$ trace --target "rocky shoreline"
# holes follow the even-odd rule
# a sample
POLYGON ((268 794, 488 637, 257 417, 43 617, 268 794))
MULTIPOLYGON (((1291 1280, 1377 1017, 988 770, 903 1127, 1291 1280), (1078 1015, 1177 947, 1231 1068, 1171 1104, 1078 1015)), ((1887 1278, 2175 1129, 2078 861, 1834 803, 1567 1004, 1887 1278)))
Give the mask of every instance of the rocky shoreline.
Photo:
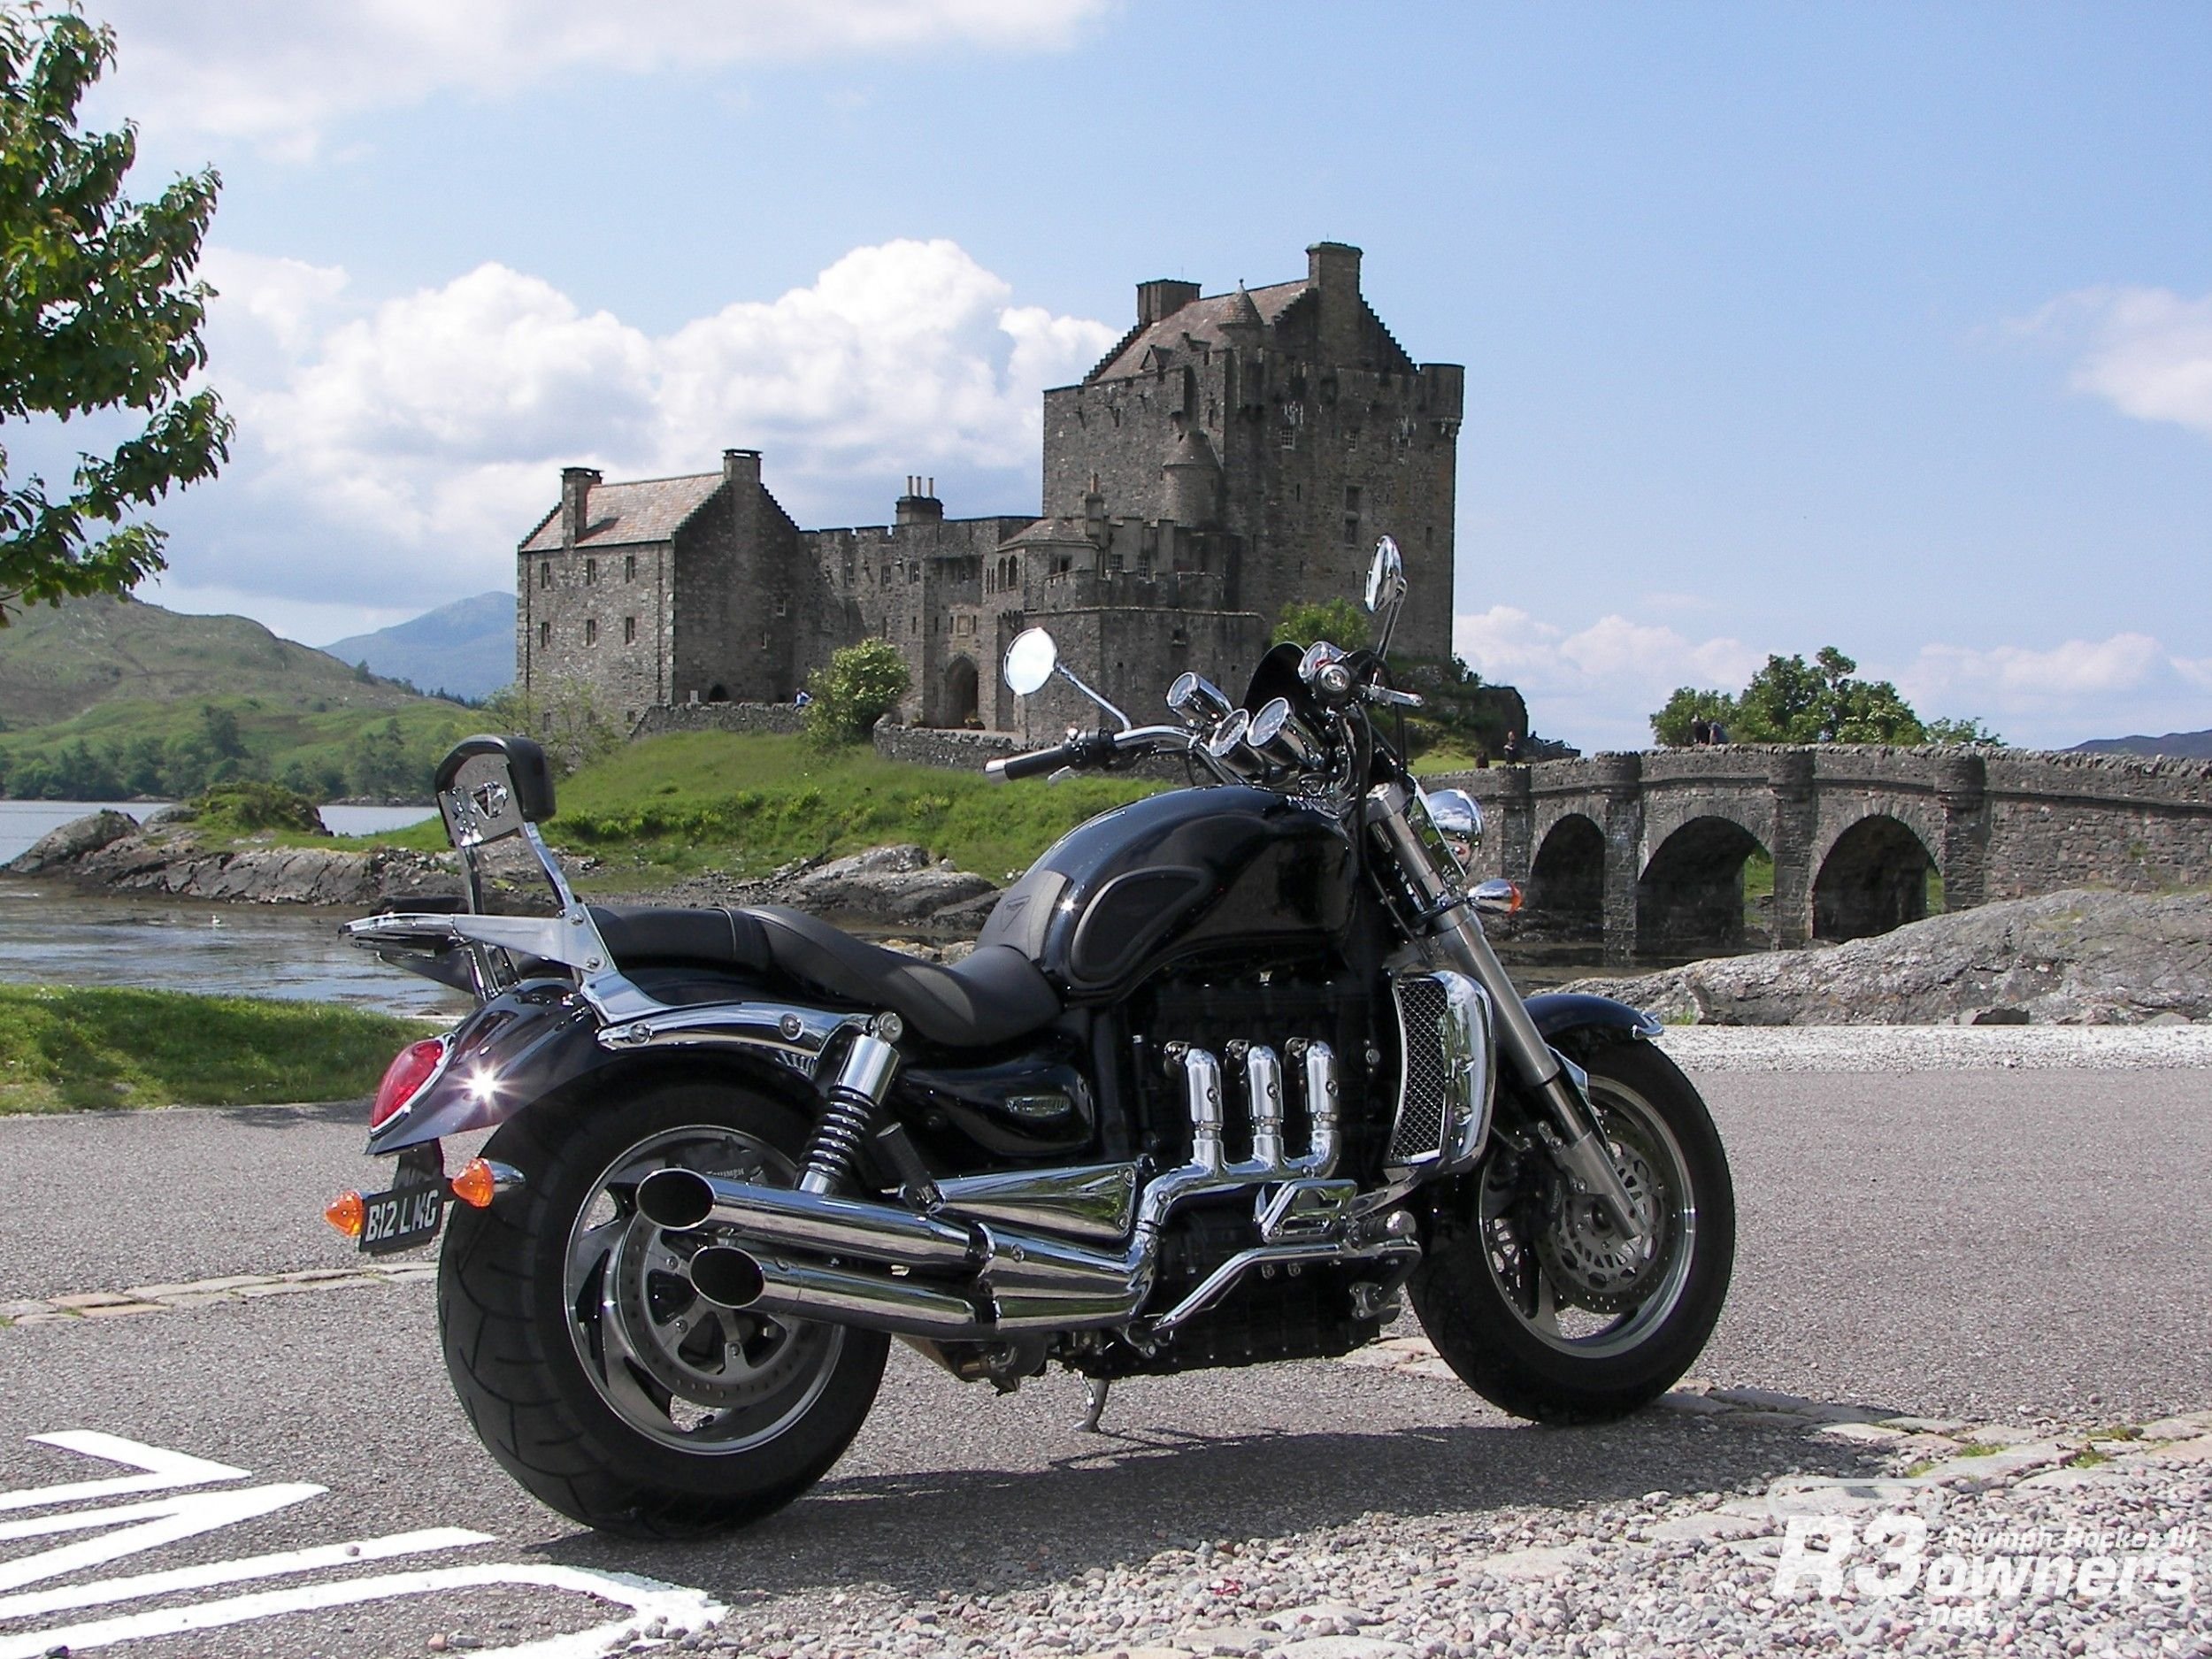
MULTIPOLYGON (((242 902, 374 910, 452 907, 464 889, 457 856, 383 848, 209 845, 188 820, 157 815, 142 826, 122 812, 104 810, 59 826, 0 870, 0 874, 65 882, 84 890, 242 902)), ((653 893, 593 895, 600 902, 685 906, 783 904, 870 932, 894 930, 942 942, 972 939, 999 895, 994 883, 935 859, 917 844, 879 847, 846 856, 798 861, 756 879, 701 875, 653 893)), ((526 856, 511 846, 497 849, 487 864, 500 909, 525 910, 544 908, 546 890, 526 856)), ((595 860, 569 859, 572 872, 588 873, 595 860)))
POLYGON ((1885 934, 1835 946, 1708 960, 1650 975, 1583 979, 1569 988, 1617 997, 1671 1023, 1760 1026, 1985 1025, 2179 1025, 2212 1021, 2212 893, 2147 895, 2075 889, 1930 918, 1885 934))

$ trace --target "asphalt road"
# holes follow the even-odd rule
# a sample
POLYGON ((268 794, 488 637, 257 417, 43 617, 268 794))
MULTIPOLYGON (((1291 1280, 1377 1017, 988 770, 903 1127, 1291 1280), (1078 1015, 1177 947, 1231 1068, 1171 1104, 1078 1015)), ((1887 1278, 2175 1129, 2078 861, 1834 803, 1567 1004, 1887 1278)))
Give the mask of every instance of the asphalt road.
MULTIPOLYGON (((1738 1486, 1793 1469, 1851 1468, 1851 1448, 1659 1411, 1605 1429, 1553 1432, 1509 1424, 1455 1384, 1324 1363, 1121 1385, 1102 1440, 1072 1432, 1080 1393, 1070 1379, 1045 1379, 1009 1400, 955 1384, 901 1351, 862 1440, 817 1493, 763 1530, 705 1545, 641 1548, 584 1535, 523 1497, 474 1445, 438 1365, 427 1286, 362 1287, 0 1331, 0 1653, 103 1609, 8 1615, 12 1593, 436 1527, 470 1528, 496 1540, 397 1563, 428 1571, 466 1562, 634 1572, 703 1590, 755 1620, 805 1623, 842 1594, 856 1600, 1075 1574, 1186 1538, 1266 1535, 1361 1517, 1738 1486), (8 1543, 20 1517, 58 1515, 10 1493, 127 1471, 28 1437, 86 1430, 230 1464, 261 1483, 306 1482, 329 1488, 265 1515, 19 1587, 26 1552, 76 1545, 76 1531, 8 1543)), ((1731 1149, 1743 1224, 1734 1292, 1699 1373, 1717 1382, 1943 1415, 2139 1418, 2212 1403, 2212 1233, 2201 1214, 2212 1167, 2212 1079, 2197 1072, 1947 1072, 1899 1075, 1720 1073, 1701 1079, 1731 1149)), ((0 1301, 351 1262, 317 1214, 330 1190, 368 1179, 356 1114, 316 1109, 0 1120, 0 1301)), ((419 1653, 432 1632, 465 1629, 495 1645, 588 1624, 605 1612, 550 1586, 499 1584, 259 1619, 211 1636, 173 1635, 115 1650, 139 1655, 419 1653)), ((117 1614, 172 1604, 157 1595, 129 1601, 117 1614)))

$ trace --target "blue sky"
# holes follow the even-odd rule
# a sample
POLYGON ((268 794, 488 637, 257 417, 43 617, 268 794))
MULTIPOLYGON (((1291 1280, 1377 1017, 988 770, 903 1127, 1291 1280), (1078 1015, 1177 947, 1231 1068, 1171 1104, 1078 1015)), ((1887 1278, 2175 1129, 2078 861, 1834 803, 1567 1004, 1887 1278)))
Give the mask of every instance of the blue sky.
POLYGON ((1932 712, 1979 715, 2022 743, 2212 724, 2212 10, 2201 5, 1161 5, 1140 0, 680 0, 616 9, 595 0, 92 1, 121 33, 121 63, 95 112, 142 122, 145 178, 212 161, 227 179, 207 268, 219 287, 211 376, 242 420, 230 473, 175 505, 166 603, 242 611, 316 642, 511 580, 511 547, 573 460, 626 475, 707 469, 727 444, 764 449, 767 481, 803 524, 879 523, 907 472, 933 473, 954 514, 1035 507, 1037 390, 1077 377, 1130 319, 1138 280, 1181 274, 1213 290, 1299 276, 1309 241, 1358 242, 1370 300, 1416 358, 1465 363, 1455 639, 1479 670, 1523 686, 1539 730, 1589 747, 1632 745, 1674 684, 1738 685, 1765 654, 1839 645, 1932 712))

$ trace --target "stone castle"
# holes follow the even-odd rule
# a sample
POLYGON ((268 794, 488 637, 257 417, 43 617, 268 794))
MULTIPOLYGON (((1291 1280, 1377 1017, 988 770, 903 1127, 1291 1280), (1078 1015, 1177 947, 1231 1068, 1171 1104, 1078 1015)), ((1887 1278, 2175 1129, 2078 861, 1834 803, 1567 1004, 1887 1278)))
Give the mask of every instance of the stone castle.
POLYGON ((559 499, 518 547, 518 680, 525 691, 580 680, 634 724, 649 710, 695 703, 787 702, 835 649, 872 636, 897 645, 912 675, 906 723, 1056 735, 1078 710, 1053 697, 1017 702, 998 681, 1004 647, 1026 626, 1049 626, 1069 664, 1140 721, 1155 718, 1169 680, 1193 667, 1235 692, 1263 651, 1286 603, 1357 596, 1376 537, 1395 536, 1412 590, 1398 646, 1408 657, 1447 657, 1453 605, 1455 468, 1464 386, 1460 365, 1414 363, 1363 298, 1358 248, 1325 242, 1310 248, 1304 280, 1203 297, 1195 283, 1160 279, 1138 285, 1135 324, 1081 382, 1044 393, 1041 515, 948 518, 929 479, 910 478, 889 526, 800 530, 764 486, 760 452, 729 449, 718 472, 610 484, 588 467, 564 469, 559 499))

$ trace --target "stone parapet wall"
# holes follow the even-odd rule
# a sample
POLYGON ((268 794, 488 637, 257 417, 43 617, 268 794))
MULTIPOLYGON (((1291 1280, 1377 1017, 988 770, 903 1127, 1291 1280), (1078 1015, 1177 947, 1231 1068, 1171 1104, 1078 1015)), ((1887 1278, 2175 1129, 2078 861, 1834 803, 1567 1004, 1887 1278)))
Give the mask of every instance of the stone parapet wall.
POLYGON ((1532 881, 1533 890, 1578 895, 1578 926, 1601 926, 1609 948, 1624 952, 1670 916, 1731 914, 1726 889, 1741 895, 1741 857, 1755 843, 1775 861, 1768 926, 1777 944, 1839 936, 1912 918, 1922 871, 1939 873, 1948 910, 2086 885, 2149 892, 2212 882, 2212 762, 1952 747, 1727 745, 1718 749, 1661 750, 1437 775, 1428 784, 1464 788, 1484 805, 1491 830, 1478 856, 1478 873, 1532 881))
POLYGON ((887 719, 879 722, 872 736, 877 753, 887 760, 977 772, 991 759, 1023 752, 1032 746, 1015 733, 963 729, 941 729, 898 725, 887 719))
POLYGON ((645 710, 629 734, 633 740, 680 732, 714 731, 750 733, 795 734, 803 729, 805 710, 787 703, 770 703, 729 702, 657 706, 645 710))

